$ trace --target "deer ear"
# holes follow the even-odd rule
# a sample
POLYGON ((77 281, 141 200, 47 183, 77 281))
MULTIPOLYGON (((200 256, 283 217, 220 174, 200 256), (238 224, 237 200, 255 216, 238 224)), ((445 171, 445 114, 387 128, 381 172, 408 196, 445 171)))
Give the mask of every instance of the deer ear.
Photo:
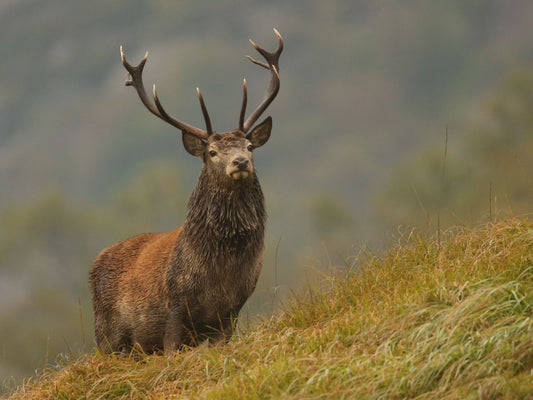
POLYGON ((184 147, 191 155, 200 157, 203 156, 206 147, 206 143, 192 134, 182 129, 182 139, 184 147))
POLYGON ((272 118, 269 116, 262 122, 258 125, 250 132, 245 136, 251 142, 253 147, 259 147, 266 143, 270 137, 272 126, 272 118))

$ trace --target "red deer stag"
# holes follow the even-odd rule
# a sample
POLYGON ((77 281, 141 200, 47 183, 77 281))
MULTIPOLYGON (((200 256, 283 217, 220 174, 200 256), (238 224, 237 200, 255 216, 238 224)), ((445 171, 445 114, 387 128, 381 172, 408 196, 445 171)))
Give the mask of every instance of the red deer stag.
POLYGON ((249 40, 253 46, 265 59, 266 63, 247 57, 250 61, 269 70, 271 75, 268 89, 263 100, 245 121, 247 98, 246 80, 243 81, 243 99, 239 117, 239 124, 236 130, 220 133, 213 131, 202 95, 197 89, 206 129, 202 130, 171 117, 161 105, 154 85, 152 102, 146 94, 142 76, 148 53, 136 67, 129 64, 121 47, 121 60, 128 73, 127 86, 133 86, 142 102, 151 113, 182 131, 183 145, 189 153, 202 159, 203 165, 196 186, 189 199, 187 216, 183 225, 168 233, 145 233, 114 244, 101 252, 95 260, 90 271, 90 279, 95 317, 95 333, 97 345, 104 352, 129 352, 133 347, 148 353, 177 350, 185 346, 194 346, 205 340, 230 340, 238 312, 254 290, 261 268, 266 216, 262 191, 255 171, 252 151, 268 142, 273 120, 269 117, 251 129, 277 95, 280 85, 278 61, 284 45, 281 35, 274 29, 278 42, 277 51, 269 52, 249 40))

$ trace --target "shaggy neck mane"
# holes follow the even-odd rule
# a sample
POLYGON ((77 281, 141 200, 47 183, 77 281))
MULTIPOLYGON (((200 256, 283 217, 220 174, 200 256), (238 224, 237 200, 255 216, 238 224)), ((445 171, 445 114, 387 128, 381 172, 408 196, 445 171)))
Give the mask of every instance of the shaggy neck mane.
POLYGON ((189 210, 184 225, 182 235, 196 245, 200 245, 203 254, 218 257, 222 251, 226 256, 230 253, 245 253, 249 251, 261 252, 262 248, 265 222, 266 217, 263 194, 256 175, 249 180, 241 181, 228 181, 227 185, 223 185, 210 175, 206 168, 203 168, 195 188, 190 197, 188 205, 189 210))

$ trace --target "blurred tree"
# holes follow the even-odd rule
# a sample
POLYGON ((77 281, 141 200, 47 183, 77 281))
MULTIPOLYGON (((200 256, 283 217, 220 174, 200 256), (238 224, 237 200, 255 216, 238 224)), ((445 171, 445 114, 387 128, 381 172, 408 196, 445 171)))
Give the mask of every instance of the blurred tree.
POLYGON ((327 237, 332 235, 336 232, 352 227, 353 223, 353 218, 348 210, 341 204, 339 200, 331 196, 326 195, 322 195, 314 198, 310 206, 311 215, 314 233, 319 237, 327 237))
MULTIPOLYGON (((0 361, 0 378, 4 379, 11 375, 18 376, 32 372, 38 366, 42 367, 47 357, 52 361, 57 353, 69 351, 69 347, 78 349, 81 342, 79 298, 88 299, 87 270, 90 260, 94 255, 94 247, 99 241, 95 224, 84 210, 71 204, 59 191, 50 191, 25 204, 13 206, 7 209, 0 218, 0 281, 7 290, 2 293, 2 303, 8 307, 0 307, 0 342, 2 346, 2 357, 0 361)), ((84 300, 84 315, 88 315, 87 304, 84 300)))
POLYGON ((186 211, 186 204, 189 194, 183 189, 181 177, 175 165, 169 162, 155 162, 145 164, 131 174, 130 178, 116 190, 113 196, 111 210, 114 218, 120 219, 119 225, 127 236, 147 231, 164 231, 173 229, 182 224, 186 211))
POLYGON ((444 149, 433 149, 424 151, 401 168, 393 176, 388 186, 377 198, 375 210, 388 227, 403 224, 437 227, 437 220, 444 227, 459 223, 468 223, 499 212, 526 213, 533 210, 533 99, 533 69, 521 69, 513 72, 481 103, 469 122, 466 134, 452 155, 449 151, 445 158, 444 149))
POLYGON ((82 210, 73 206, 59 191, 49 191, 26 204, 13 206, 4 212, 0 219, 0 273, 16 271, 31 280, 37 280, 42 283, 59 281, 59 285, 67 286, 72 293, 79 293, 84 281, 85 276, 80 279, 80 271, 79 267, 90 260, 94 248, 95 237, 91 231, 92 227, 91 217, 82 210))
POLYGON ((489 96, 480 109, 474 120, 465 145, 469 152, 464 156, 469 156, 480 180, 487 182, 493 182, 494 194, 498 196, 500 205, 517 213, 532 212, 533 206, 533 69, 521 69, 515 71, 507 77, 497 90, 489 96))
POLYGON ((53 364, 58 354, 65 353, 88 351, 92 346, 92 332, 90 332, 90 318, 87 318, 87 309, 79 309, 78 302, 60 286, 42 285, 33 285, 27 293, 27 297, 8 313, 4 314, 0 313, 0 339, 2 355, 0 362, 0 378, 5 379, 10 376, 19 377, 32 372, 37 368, 43 368, 47 362, 53 364), (80 323, 82 316, 85 324, 80 323))
MULTIPOLYGON (((351 254, 351 245, 354 239, 355 223, 352 212, 337 198, 330 195, 322 194, 311 200, 309 207, 310 217, 314 240, 320 242, 323 246, 322 250, 327 252, 326 267, 330 267, 333 263, 343 265, 346 257, 351 254)), ((314 257, 320 257, 320 254, 314 254, 314 257)))

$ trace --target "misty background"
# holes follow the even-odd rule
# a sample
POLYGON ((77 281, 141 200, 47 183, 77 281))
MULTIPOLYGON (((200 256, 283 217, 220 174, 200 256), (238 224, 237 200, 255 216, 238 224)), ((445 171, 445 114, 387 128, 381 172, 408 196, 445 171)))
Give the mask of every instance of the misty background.
POLYGON ((194 88, 201 87, 215 130, 224 131, 237 127, 243 77, 247 77, 250 111, 260 102, 270 79, 267 71, 248 62, 244 55, 256 55, 247 38, 270 50, 277 46, 272 27, 281 32, 286 43, 280 62, 281 90, 265 114, 274 117, 272 139, 254 154, 269 212, 264 269, 257 289, 243 310, 249 316, 271 312, 280 297, 304 285, 310 274, 335 268, 353 268, 363 247, 379 252, 414 226, 431 233, 457 225, 469 226, 503 215, 521 215, 533 211, 533 42, 531 34, 533 2, 484 0, 417 1, 363 0, 218 1, 122 0, 108 1, 4 0, 0 1, 0 381, 27 376, 62 355, 93 351, 93 320, 87 280, 90 263, 102 248, 138 233, 173 229, 184 221, 187 200, 201 168, 201 161, 187 154, 181 144, 181 133, 148 113, 131 87, 124 87, 126 73, 120 62, 119 45, 123 45, 129 62, 136 65, 149 50, 144 76, 146 86, 156 83, 161 101, 173 116, 203 128, 203 119, 194 88))

